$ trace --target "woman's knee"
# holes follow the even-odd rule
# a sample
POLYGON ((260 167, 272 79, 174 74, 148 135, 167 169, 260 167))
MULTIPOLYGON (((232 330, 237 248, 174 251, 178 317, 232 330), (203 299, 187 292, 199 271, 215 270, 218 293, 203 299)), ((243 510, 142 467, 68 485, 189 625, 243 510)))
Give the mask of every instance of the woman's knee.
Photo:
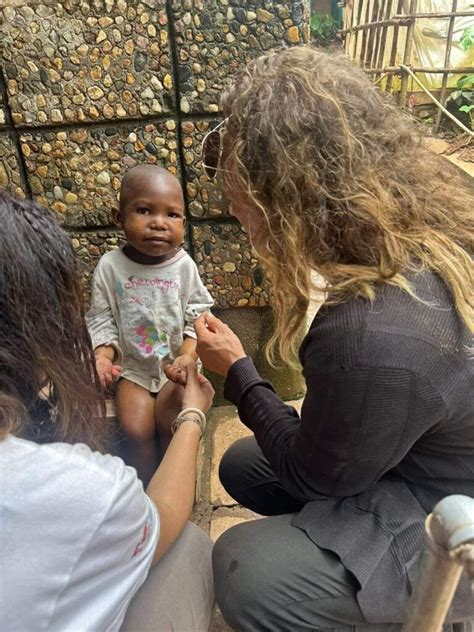
POLYGON ((254 437, 246 437, 235 442, 227 449, 222 458, 219 467, 219 477, 223 486, 230 495, 239 502, 242 498, 242 492, 247 487, 249 479, 253 470, 254 463, 257 458, 260 451, 254 437))
POLYGON ((317 547, 304 532, 292 525, 292 514, 277 516, 243 523, 226 531, 216 542, 213 553, 213 566, 216 600, 227 623, 235 629, 250 632, 264 630, 293 630, 346 629, 344 621, 353 621, 354 625, 364 621, 355 597, 357 583, 334 555, 317 547))
POLYGON ((259 583, 258 576, 258 569, 252 567, 247 557, 247 552, 252 549, 252 543, 245 540, 241 535, 240 525, 226 531, 217 541, 214 546, 212 556, 216 600, 225 620, 233 629, 240 630, 244 629, 251 630, 250 620, 254 618, 252 612, 258 605, 258 601, 262 593, 262 587, 259 583))

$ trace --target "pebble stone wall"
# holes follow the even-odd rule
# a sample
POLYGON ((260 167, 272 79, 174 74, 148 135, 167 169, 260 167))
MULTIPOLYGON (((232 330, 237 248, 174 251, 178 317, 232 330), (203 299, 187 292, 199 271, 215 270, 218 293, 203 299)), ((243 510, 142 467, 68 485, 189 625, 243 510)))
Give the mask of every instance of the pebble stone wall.
POLYGON ((268 289, 258 263, 250 252, 246 236, 228 215, 219 189, 202 175, 200 152, 202 137, 218 120, 218 101, 225 82, 242 64, 265 51, 283 45, 296 45, 308 40, 309 0, 274 2, 263 0, 88 0, 38 1, 5 0, 0 11, 0 185, 16 196, 29 196, 52 209, 69 232, 88 280, 101 254, 122 244, 122 235, 113 226, 111 216, 124 171, 133 165, 144 162, 164 166, 181 179, 185 191, 188 223, 187 245, 219 308, 268 305, 268 289))

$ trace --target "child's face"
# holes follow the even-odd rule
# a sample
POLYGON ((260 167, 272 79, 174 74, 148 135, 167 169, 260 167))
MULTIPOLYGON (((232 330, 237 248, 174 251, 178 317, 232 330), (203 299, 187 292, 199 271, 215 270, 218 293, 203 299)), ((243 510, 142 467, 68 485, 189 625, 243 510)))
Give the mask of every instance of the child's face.
POLYGON ((166 255, 172 252, 183 243, 184 235, 184 203, 181 189, 176 179, 170 176, 157 175, 131 183, 127 191, 121 207, 120 217, 127 241, 137 250, 143 254, 154 257, 166 255))

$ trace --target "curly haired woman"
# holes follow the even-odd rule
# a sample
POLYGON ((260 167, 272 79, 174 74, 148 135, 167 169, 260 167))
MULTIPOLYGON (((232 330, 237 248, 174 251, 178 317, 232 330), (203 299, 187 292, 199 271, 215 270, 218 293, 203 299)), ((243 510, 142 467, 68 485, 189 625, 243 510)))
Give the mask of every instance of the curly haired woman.
MULTIPOLYGON (((226 377, 225 393, 255 436, 236 442, 223 457, 219 473, 226 489, 239 503, 269 517, 235 526, 218 539, 213 553, 217 599, 226 621, 235 629, 249 631, 278 630, 389 631, 402 629, 423 543, 425 518, 440 498, 453 493, 474 495, 474 449, 473 372, 468 358, 472 342, 472 200, 456 174, 447 164, 424 149, 410 120, 387 101, 362 73, 343 58, 303 47, 266 55, 249 64, 222 97, 223 124, 205 140, 203 159, 208 172, 220 174, 232 213, 245 228, 272 284, 277 325, 269 349, 270 359, 275 348, 286 361, 298 339, 312 292, 323 289, 328 296, 298 350, 307 388, 301 415, 278 399, 270 384, 261 378, 234 333, 214 316, 202 316, 197 324, 198 352, 206 367, 226 377), (313 287, 314 271, 326 280, 325 288, 313 287)), ((460 623, 474 617, 474 601, 466 581, 461 581, 447 621, 460 623)))

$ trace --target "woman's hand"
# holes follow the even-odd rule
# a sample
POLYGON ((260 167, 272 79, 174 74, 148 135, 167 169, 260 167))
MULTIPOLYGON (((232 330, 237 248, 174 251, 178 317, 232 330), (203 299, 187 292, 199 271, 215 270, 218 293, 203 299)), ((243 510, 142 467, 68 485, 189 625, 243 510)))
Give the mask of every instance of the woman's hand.
POLYGON ((239 359, 246 357, 246 354, 236 334, 224 323, 219 319, 209 313, 205 313, 196 320, 194 325, 197 337, 197 343, 196 350, 204 366, 208 369, 220 375, 225 376, 232 365, 239 359))
POLYGON ((165 374, 169 380, 181 385, 186 386, 187 372, 188 366, 196 362, 195 358, 189 354, 181 354, 171 363, 166 365, 164 369, 165 374))
POLYGON ((212 404, 215 392, 211 384, 203 375, 198 373, 196 363, 194 362, 187 365, 187 378, 184 392, 182 405, 183 409, 188 408, 197 408, 206 414, 212 404))

